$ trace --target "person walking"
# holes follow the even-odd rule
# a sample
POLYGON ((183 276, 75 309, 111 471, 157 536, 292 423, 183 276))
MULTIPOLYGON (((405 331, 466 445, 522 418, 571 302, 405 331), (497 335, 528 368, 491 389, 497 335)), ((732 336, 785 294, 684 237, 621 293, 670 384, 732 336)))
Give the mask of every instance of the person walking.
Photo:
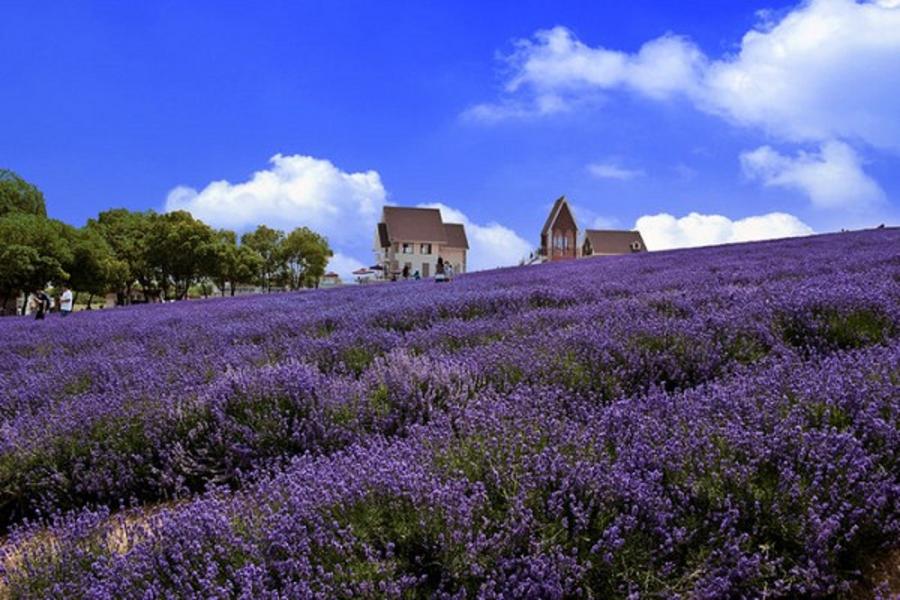
POLYGON ((51 300, 44 290, 39 289, 35 291, 35 320, 44 320, 46 312, 49 312, 51 305, 51 300))
POLYGON ((446 276, 448 281, 452 280, 454 273, 454 271, 452 263, 448 262, 445 264, 445 268, 446 276))
POLYGON ((441 256, 438 256, 435 272, 435 281, 439 283, 446 281, 445 263, 444 262, 441 256))
POLYGON ((405 264, 402 270, 402 277, 404 280, 408 280, 410 276, 410 268, 408 264, 405 264))
POLYGON ((60 309, 60 313, 62 317, 66 317, 73 311, 73 293, 68 285, 64 285, 59 305, 60 309))

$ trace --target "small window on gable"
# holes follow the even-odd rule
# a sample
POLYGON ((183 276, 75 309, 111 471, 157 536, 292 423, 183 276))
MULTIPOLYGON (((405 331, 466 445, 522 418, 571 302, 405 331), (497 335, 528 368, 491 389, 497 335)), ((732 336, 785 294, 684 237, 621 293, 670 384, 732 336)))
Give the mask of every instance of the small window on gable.
POLYGON ((635 240, 631 243, 631 247, 632 251, 640 251, 641 249, 641 244, 640 242, 635 240))

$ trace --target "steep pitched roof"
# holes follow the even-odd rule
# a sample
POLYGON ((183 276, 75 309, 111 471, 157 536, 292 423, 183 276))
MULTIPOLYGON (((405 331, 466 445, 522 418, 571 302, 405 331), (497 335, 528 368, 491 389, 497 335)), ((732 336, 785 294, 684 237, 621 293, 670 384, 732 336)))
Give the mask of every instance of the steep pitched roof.
POLYGON ((563 195, 555 201, 541 231, 542 235, 547 234, 564 206, 568 210, 574 222, 574 216, 568 204, 567 198, 563 195))
POLYGON ((634 252, 646 251, 646 247, 639 231, 607 230, 585 230, 585 239, 590 243, 591 249, 593 254, 626 254, 634 252), (638 242, 640 245, 638 251, 632 248, 632 242, 638 242))
POLYGON ((464 225, 456 223, 446 223, 444 225, 447 241, 445 245, 452 248, 463 248, 468 249, 469 247, 465 230, 464 225))
POLYGON ((385 206, 383 210, 383 222, 385 226, 389 242, 400 241, 447 243, 447 236, 439 209, 385 206))
POLYGON ((379 239, 380 247, 384 248, 388 248, 391 244, 386 224, 382 222, 383 223, 378 223, 377 228, 379 239))

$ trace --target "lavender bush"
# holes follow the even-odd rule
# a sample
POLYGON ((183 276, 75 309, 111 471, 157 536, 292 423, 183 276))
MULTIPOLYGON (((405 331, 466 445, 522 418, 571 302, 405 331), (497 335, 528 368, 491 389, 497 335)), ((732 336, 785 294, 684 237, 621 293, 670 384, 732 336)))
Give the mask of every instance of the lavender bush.
POLYGON ((0 322, 0 526, 4 531, 0 594, 26 598, 565 597, 752 597, 841 596, 859 584, 871 564, 900 545, 900 230, 885 230, 550 265, 469 275, 444 286, 415 282, 258 298, 242 298, 124 309, 38 323, 13 319, 0 322))

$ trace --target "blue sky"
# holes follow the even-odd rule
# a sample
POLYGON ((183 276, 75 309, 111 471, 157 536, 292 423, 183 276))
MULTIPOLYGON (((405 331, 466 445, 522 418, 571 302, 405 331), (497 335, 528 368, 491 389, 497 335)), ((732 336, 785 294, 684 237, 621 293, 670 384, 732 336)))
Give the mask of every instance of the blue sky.
POLYGON ((13 169, 43 189, 51 215, 77 225, 107 207, 188 209, 215 225, 245 230, 262 222, 286 228, 307 223, 327 234, 340 254, 334 266, 342 271, 371 260, 371 225, 383 203, 442 205, 448 218, 466 220, 476 267, 510 263, 533 246, 549 205, 562 193, 573 201, 582 226, 641 228, 651 249, 776 236, 897 222, 900 158, 900 1, 819 0, 812 2, 478 2, 52 3, 0 2, 5 21, 0 39, 1 166, 13 169))

